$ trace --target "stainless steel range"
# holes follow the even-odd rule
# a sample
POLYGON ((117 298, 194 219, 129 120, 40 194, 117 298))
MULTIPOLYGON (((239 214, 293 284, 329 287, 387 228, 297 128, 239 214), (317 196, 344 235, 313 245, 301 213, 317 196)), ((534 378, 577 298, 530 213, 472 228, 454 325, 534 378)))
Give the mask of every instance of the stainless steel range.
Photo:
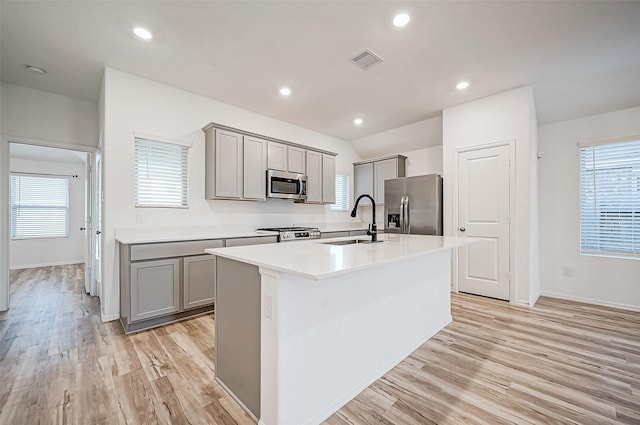
POLYGON ((304 227, 283 227, 279 228, 261 228, 256 230, 259 231, 278 232, 278 238, 279 242, 288 242, 292 241, 312 239, 316 239, 320 238, 321 234, 320 230, 318 228, 304 227))

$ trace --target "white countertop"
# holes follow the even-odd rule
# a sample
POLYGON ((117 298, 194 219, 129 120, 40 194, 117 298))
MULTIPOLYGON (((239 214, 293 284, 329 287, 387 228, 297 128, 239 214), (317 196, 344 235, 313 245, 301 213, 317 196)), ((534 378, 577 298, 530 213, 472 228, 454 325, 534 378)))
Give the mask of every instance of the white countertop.
POLYGON ((315 240, 263 245, 208 249, 204 252, 274 270, 301 276, 313 280, 318 280, 378 265, 401 261, 410 258, 466 245, 474 241, 470 238, 413 235, 383 234, 378 237, 385 242, 369 244, 331 245, 326 242, 357 239, 365 241, 370 237, 356 237, 315 240))
POLYGON ((185 241, 215 239, 223 239, 266 236, 277 236, 277 232, 257 232, 253 229, 229 226, 182 226, 184 227, 150 228, 128 228, 116 229, 115 233, 115 237, 117 241, 123 244, 134 244, 185 241))

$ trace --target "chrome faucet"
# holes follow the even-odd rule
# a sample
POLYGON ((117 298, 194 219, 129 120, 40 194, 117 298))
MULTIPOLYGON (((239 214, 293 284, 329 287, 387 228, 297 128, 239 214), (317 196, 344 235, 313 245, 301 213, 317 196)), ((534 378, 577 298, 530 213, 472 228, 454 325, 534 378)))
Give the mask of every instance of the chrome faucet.
POLYGON ((376 211, 376 207, 374 199, 370 195, 366 194, 361 194, 357 199, 353 208, 351 212, 351 217, 356 217, 357 209, 359 203, 362 198, 366 197, 370 199, 372 204, 372 223, 368 231, 367 230, 367 235, 371 235, 371 242, 378 242, 377 237, 376 211))

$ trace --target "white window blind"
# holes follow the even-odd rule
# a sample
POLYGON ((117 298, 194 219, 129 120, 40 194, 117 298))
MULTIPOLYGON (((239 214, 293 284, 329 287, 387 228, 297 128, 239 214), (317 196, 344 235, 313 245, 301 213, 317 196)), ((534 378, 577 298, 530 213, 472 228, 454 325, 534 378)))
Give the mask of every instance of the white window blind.
POLYGON ((347 175, 336 174, 335 181, 335 188, 336 192, 335 196, 336 202, 331 205, 331 210, 342 211, 349 211, 349 176, 347 175))
POLYGON ((11 232, 11 239, 27 239, 65 237, 69 237, 69 177, 60 177, 38 176, 18 174, 12 174, 10 178, 11 232))
POLYGON ((631 257, 640 257, 640 140, 628 142, 606 144, 580 148, 580 191, 581 253, 586 254, 595 254, 631 257))
POLYGON ((135 207, 187 207, 187 181, 188 177, 187 164, 188 147, 170 143, 162 142, 141 138, 135 138, 135 207))

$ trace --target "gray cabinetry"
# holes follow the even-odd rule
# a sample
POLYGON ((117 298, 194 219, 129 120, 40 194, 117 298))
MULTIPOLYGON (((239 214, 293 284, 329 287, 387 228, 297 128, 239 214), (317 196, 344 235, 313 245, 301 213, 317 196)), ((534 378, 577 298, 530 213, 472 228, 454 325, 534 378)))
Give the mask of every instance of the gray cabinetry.
POLYGON ((207 199, 218 198, 242 198, 243 183, 243 135, 225 130, 210 128, 206 131, 205 144, 205 154, 206 158, 205 177, 205 194, 207 199))
POLYGON ((347 231, 331 231, 329 232, 321 232, 321 239, 335 238, 342 237, 349 237, 351 232, 347 231))
POLYGON ((268 141, 249 136, 244 136, 243 167, 243 198, 254 200, 266 200, 266 176, 265 171, 267 167, 267 149, 268 141))
POLYGON ((325 203, 332 204, 336 202, 335 195, 335 157, 330 155, 322 154, 322 202, 325 203))
POLYGON ((290 172, 305 174, 306 169, 305 164, 305 149, 300 148, 292 146, 287 146, 287 170, 290 172))
POLYGON ((322 203, 323 199, 323 182, 322 153, 311 151, 306 151, 307 179, 307 196, 306 203, 322 203))
POLYGON ((287 145, 280 143, 269 141, 268 144, 268 168, 271 169, 283 171, 287 171, 288 166, 287 155, 287 145))
POLYGON ((180 259, 164 259, 166 260, 147 261, 131 264, 131 278, 130 295, 131 299, 130 314, 131 322, 166 315, 180 310, 180 259))
MULTIPOLYGON (((354 186, 354 201, 359 196, 363 194, 370 194, 375 200, 377 205, 384 204, 384 180, 393 179, 406 176, 406 167, 405 165, 406 157, 399 155, 389 157, 375 159, 354 163, 354 177, 355 181, 354 186)), ((371 205, 367 199, 363 199, 359 205, 371 205)))
POLYGON ((183 301, 182 305, 184 310, 192 309, 214 303, 215 295, 216 257, 208 254, 198 256, 186 257, 183 260, 183 301))

